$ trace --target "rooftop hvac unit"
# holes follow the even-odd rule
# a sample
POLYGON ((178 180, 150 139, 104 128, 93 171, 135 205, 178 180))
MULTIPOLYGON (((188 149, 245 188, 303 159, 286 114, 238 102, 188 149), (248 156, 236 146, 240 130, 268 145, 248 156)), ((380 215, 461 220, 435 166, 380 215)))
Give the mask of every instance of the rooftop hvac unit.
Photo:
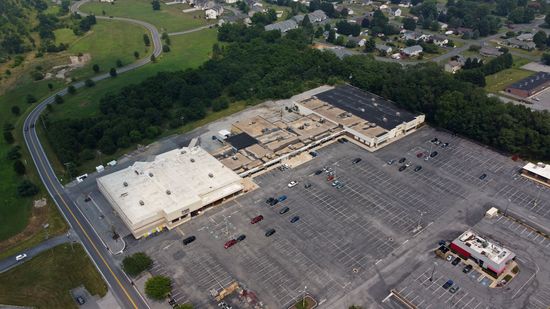
POLYGON ((399 117, 400 116, 400 112, 398 112, 400 111, 396 112, 396 116, 399 117))
POLYGON ((371 99, 372 102, 375 102, 375 98, 373 96, 371 99))
POLYGON ((545 168, 546 165, 542 162, 538 162, 537 165, 538 166, 536 167, 545 168))
POLYGON ((171 191, 170 190, 166 190, 166 194, 169 195, 171 194, 171 191))
POLYGON ((139 203, 142 207, 144 204, 145 203, 141 200, 140 199, 139 203))
POLYGON ((364 108, 360 108, 361 113, 362 112, 365 112, 365 109, 364 108))
POLYGON ((128 186, 128 183, 127 182, 123 182, 123 186, 126 187, 128 186))
POLYGON ((148 177, 153 177, 154 176, 153 173, 150 172, 148 175, 150 176, 148 177))
POLYGON ((212 178, 214 177, 213 173, 209 173, 208 175, 211 179, 212 178))
POLYGON ((382 118, 383 122, 387 122, 389 120, 385 117, 382 118))
POLYGON ((190 159, 191 162, 195 162, 195 159, 193 158, 190 159))
POLYGON ((376 123, 370 123, 370 127, 376 127, 377 126, 376 123))
POLYGON ((136 170, 134 170, 135 174, 138 175, 139 175, 139 172, 136 170))
POLYGON ((186 150, 183 150, 179 153, 183 154, 186 154, 186 150))
POLYGON ((237 156, 232 156, 233 161, 234 160, 237 160, 238 159, 237 156))

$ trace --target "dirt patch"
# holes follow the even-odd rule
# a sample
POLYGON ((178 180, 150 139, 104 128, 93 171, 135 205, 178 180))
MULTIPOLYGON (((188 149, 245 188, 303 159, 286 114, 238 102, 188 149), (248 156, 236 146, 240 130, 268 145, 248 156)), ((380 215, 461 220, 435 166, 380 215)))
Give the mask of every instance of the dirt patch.
POLYGON ((41 198, 43 199, 35 200, 33 203, 33 204, 35 208, 39 208, 43 207, 47 205, 47 201, 46 198, 41 198))
POLYGON ((91 55, 87 52, 86 54, 73 56, 69 56, 70 63, 68 64, 56 66, 51 69, 45 76, 45 79, 50 79, 54 78, 66 80, 68 79, 68 73, 74 70, 82 67, 88 63, 91 59, 91 55))

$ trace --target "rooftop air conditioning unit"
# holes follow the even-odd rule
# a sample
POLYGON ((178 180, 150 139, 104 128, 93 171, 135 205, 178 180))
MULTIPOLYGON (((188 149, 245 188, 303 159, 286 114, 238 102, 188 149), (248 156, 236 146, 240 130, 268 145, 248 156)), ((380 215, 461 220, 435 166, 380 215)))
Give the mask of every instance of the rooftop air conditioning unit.
POLYGON ((123 186, 126 187, 128 186, 128 183, 127 182, 123 182, 123 186))
POLYGON ((365 109, 364 108, 360 108, 361 113, 362 112, 365 112, 365 109))
POLYGON ((234 160, 237 160, 238 159, 237 156, 232 156, 233 161, 234 160))
POLYGON ((166 190, 166 194, 169 195, 171 194, 171 191, 170 190, 166 190))
POLYGON ((211 179, 212 178, 214 177, 213 173, 209 173, 208 175, 211 179))
POLYGON ((148 177, 153 177, 154 176, 153 173, 150 172, 148 175, 150 176, 148 177))
POLYGON ((144 204, 145 203, 141 200, 140 199, 139 203, 142 207, 144 204))
POLYGON ((191 162, 195 162, 195 159, 193 158, 190 159, 191 162))

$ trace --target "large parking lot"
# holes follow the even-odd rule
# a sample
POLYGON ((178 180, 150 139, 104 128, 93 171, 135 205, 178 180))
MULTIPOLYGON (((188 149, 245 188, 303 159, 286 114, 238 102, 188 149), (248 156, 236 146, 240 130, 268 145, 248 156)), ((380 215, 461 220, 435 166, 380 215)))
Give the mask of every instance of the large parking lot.
MULTIPOLYGON (((516 174, 521 165, 491 150, 460 138, 427 127, 372 154, 351 142, 343 144, 336 142, 317 150, 317 157, 301 165, 284 170, 275 169, 254 178, 259 188, 213 209, 168 233, 137 241, 128 241, 128 252, 145 251, 152 256, 155 262, 152 273, 169 275, 175 282, 172 295, 178 303, 191 302, 201 308, 216 307, 210 295, 212 290, 219 290, 236 281, 255 291, 262 302, 270 308, 285 308, 306 292, 317 298, 321 308, 343 308, 353 303, 364 305, 375 300, 379 305, 393 288, 420 308, 501 308, 500 304, 513 298, 501 289, 487 292, 486 282, 463 274, 460 269, 433 257, 432 247, 440 238, 451 240, 469 226, 477 226, 489 204, 541 220, 550 219, 550 190, 538 187, 516 174), (439 287, 449 276, 456 277, 462 289, 453 294, 439 287), (247 239, 225 250, 224 242, 245 234, 247 239), (288 198, 274 206, 266 204, 266 198, 283 196, 288 198), (182 246, 181 239, 194 234, 198 240, 187 246, 182 246), (446 149, 429 141, 435 136, 450 145, 446 149), (328 172, 314 173, 328 167, 336 178, 327 182, 328 172), (265 219, 252 226, 250 219, 262 214, 265 219), (268 238, 263 234, 271 227, 277 231, 268 238), (331 186, 334 179, 342 184, 341 189, 331 186), (286 185, 293 180, 299 183, 292 189, 286 185), (435 151, 439 153, 426 161, 426 155, 435 151), (283 214, 278 213, 286 206, 290 210, 283 214), (299 217, 298 222, 289 222, 295 216, 299 217), (398 168, 410 162, 402 172, 398 168), (361 162, 353 163, 354 158, 361 158, 361 162), (398 162, 404 156, 405 162, 398 162)), ((537 291, 539 296, 527 297, 525 302, 549 304, 550 289, 530 278, 537 270, 536 258, 518 253, 525 268, 518 278, 524 281, 523 291, 537 291)), ((542 249, 547 250, 550 241, 537 234, 517 228, 520 237, 531 237, 542 249)), ((383 306, 393 303, 390 298, 383 306)))

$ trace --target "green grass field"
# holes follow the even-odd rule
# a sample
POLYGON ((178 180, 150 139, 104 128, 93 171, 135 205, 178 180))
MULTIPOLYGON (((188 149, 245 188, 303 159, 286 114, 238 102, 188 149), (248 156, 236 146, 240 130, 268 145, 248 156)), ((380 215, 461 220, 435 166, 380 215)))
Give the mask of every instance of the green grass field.
POLYGON ((186 4, 166 5, 161 1, 161 11, 153 11, 150 0, 117 0, 114 4, 104 3, 100 3, 96 1, 84 4, 80 8, 82 12, 92 13, 98 16, 103 15, 103 10, 106 16, 110 16, 134 18, 148 22, 158 27, 160 32, 166 31, 171 32, 182 31, 198 27, 209 23, 204 17, 203 11, 196 11, 184 14, 181 10, 190 8, 186 4))
POLYGON ((141 57, 148 57, 152 47, 145 47, 143 40, 143 34, 148 34, 147 30, 140 26, 120 21, 102 20, 98 20, 98 22, 93 28, 93 30, 84 36, 72 41, 68 50, 69 54, 90 53, 92 57, 91 61, 82 68, 75 71, 70 75, 78 79, 86 78, 95 74, 91 68, 93 64, 99 64, 101 71, 107 71, 112 67, 116 68, 116 62, 119 58, 124 65, 135 62, 134 51, 137 51, 141 57))
POLYGON ((77 304, 72 298, 69 291, 83 284, 92 295, 104 296, 107 291, 107 286, 81 246, 77 244, 72 245, 64 244, 42 253, 20 266, 0 275, 0 304, 27 306, 32 306, 36 308, 77 308, 77 304))
POLYGON ((493 93, 497 93, 503 90, 508 85, 524 78, 528 76, 533 74, 533 72, 521 69, 514 68, 510 68, 499 72, 495 74, 486 76, 486 85, 485 89, 489 92, 493 93))

